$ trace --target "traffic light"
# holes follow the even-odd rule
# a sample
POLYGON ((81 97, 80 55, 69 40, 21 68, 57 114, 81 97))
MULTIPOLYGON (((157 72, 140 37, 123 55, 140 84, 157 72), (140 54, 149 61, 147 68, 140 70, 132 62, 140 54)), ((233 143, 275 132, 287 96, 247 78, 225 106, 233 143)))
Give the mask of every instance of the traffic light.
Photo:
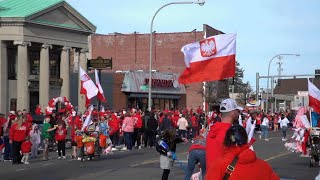
POLYGON ((282 80, 278 79, 277 84, 277 86, 280 86, 281 85, 281 81, 282 80))

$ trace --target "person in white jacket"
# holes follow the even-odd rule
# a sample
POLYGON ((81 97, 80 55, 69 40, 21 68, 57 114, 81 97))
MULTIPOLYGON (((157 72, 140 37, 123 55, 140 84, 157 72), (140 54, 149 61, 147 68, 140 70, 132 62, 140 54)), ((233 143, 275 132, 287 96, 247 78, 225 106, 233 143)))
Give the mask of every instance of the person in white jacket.
POLYGON ((281 119, 279 119, 280 126, 282 133, 282 141, 286 141, 287 140, 286 137, 286 132, 288 128, 288 124, 290 123, 288 119, 286 118, 284 114, 282 114, 281 117, 281 119))
POLYGON ((179 131, 179 136, 185 138, 187 138, 187 133, 188 121, 186 120, 184 115, 181 114, 179 115, 180 119, 179 117, 177 124, 179 131))
POLYGON ((34 124, 32 127, 32 131, 31 129, 29 136, 30 134, 30 140, 32 144, 31 151, 31 158, 33 158, 37 157, 38 153, 38 148, 41 142, 41 133, 37 124, 34 124))
POLYGON ((269 141, 268 137, 269 129, 269 121, 266 115, 264 113, 262 117, 261 129, 262 133, 261 131, 261 139, 264 139, 265 141, 269 141))

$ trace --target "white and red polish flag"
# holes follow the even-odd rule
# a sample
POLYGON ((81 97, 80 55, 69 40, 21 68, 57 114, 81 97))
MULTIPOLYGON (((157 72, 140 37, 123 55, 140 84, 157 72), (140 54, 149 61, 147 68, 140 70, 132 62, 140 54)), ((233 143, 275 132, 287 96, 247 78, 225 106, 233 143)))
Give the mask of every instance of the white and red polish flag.
POLYGON ((95 77, 96 85, 98 89, 97 99, 102 102, 106 102, 106 99, 104 95, 104 92, 101 85, 99 79, 98 72, 95 68, 95 77))
POLYGON ((184 84, 199 82, 219 80, 235 76, 235 72, 236 40, 236 34, 222 34, 220 35, 212 36, 203 40, 189 44, 183 46, 181 50, 184 54, 184 59, 186 68, 179 78, 179 83, 184 84))
POLYGON ((86 97, 86 106, 87 108, 90 103, 90 99, 97 95, 98 93, 98 89, 95 84, 83 69, 80 66, 79 71, 79 73, 81 84, 80 94, 84 94, 86 97))
POLYGON ((308 78, 308 88, 309 102, 309 106, 313 108, 314 112, 320 113, 320 91, 313 83, 312 84, 308 78))

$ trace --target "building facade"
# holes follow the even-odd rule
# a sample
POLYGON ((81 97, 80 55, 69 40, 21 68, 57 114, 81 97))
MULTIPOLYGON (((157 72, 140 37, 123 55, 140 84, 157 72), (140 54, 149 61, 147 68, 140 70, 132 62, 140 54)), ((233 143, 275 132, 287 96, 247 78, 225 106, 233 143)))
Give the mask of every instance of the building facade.
MULTIPOLYGON (((179 90, 175 89, 169 81, 173 80, 172 83, 177 83, 177 77, 185 70, 184 57, 181 48, 186 44, 201 40, 212 35, 222 34, 223 33, 205 24, 202 31, 198 31, 194 30, 190 32, 162 33, 153 32, 153 38, 152 71, 153 69, 152 81, 156 83, 156 88, 152 90, 153 98, 153 105, 161 109, 166 107, 175 108, 191 108, 195 109, 199 106, 203 107, 203 83, 196 83, 183 86, 178 84, 179 90), (167 79, 169 73, 173 79, 167 79), (161 85, 162 81, 166 85, 161 85), (169 86, 165 83, 168 82, 169 86)), ((136 32, 132 34, 125 34, 115 33, 106 35, 94 34, 91 37, 91 57, 94 59, 98 57, 106 58, 112 58, 112 70, 107 70, 106 72, 119 74, 123 73, 123 79, 120 78, 122 85, 126 87, 130 86, 128 79, 132 82, 134 77, 138 78, 135 82, 142 82, 146 83, 146 75, 149 71, 149 42, 150 34, 140 34, 136 32)), ((147 99, 148 91, 146 90, 140 90, 139 87, 129 89, 123 87, 119 89, 120 93, 112 97, 113 101, 110 105, 116 109, 120 107, 136 106, 145 107, 147 99), (114 99, 127 99, 121 103, 119 101, 115 102, 114 99)), ((141 88, 144 89, 144 84, 140 84, 141 88)), ((227 83, 217 82, 217 85, 227 83)))
MULTIPOLYGON (((62 0, 5 0, 0 2, 0 21, 1 25, 0 30, 0 78, 1 82, 0 95, 0 113, 6 113, 10 110, 21 110, 34 111, 36 105, 40 104, 43 111, 47 106, 49 99, 54 97, 65 96, 69 99, 71 91, 79 96, 79 87, 70 87, 70 74, 80 66, 86 69, 87 55, 89 49, 88 38, 97 28, 66 2, 62 0)), ((74 104, 84 105, 84 98, 80 96, 74 104)))

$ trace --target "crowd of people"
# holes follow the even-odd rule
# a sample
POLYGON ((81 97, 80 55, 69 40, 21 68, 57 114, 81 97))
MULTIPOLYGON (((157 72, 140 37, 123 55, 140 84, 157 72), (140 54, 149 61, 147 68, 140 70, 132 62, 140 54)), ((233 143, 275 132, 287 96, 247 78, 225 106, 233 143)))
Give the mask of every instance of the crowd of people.
MULTIPOLYGON (((265 171, 271 179, 278 179, 269 165, 256 157, 254 152, 248 149, 251 144, 247 142, 248 138, 245 128, 250 123, 256 122, 256 131, 262 140, 268 141, 268 132, 281 130, 283 134, 282 140, 286 141, 286 132, 291 122, 288 118, 290 114, 289 112, 277 113, 251 113, 238 109, 234 100, 228 99, 220 104, 219 110, 205 114, 200 107, 196 111, 186 109, 180 110, 155 110, 142 112, 141 110, 133 108, 129 109, 124 108, 117 112, 101 109, 87 110, 84 114, 76 113, 73 109, 69 111, 62 108, 49 114, 44 114, 44 124, 34 123, 31 115, 24 110, 16 112, 12 111, 6 116, 0 114, 0 124, 1 146, 4 161, 16 164, 29 164, 29 157, 36 158, 39 154, 39 149, 43 149, 42 160, 49 160, 50 148, 53 143, 57 146, 58 159, 66 159, 66 140, 70 139, 72 148, 70 157, 74 159, 83 160, 85 146, 83 134, 99 136, 99 144, 104 144, 101 148, 101 153, 108 149, 112 152, 119 150, 131 151, 132 149, 155 148, 160 152, 160 165, 163 170, 162 179, 167 179, 174 160, 173 155, 176 149, 176 144, 180 142, 192 142, 189 152, 188 166, 185 179, 190 179, 196 164, 200 163, 202 176, 208 179, 216 179, 217 175, 223 177, 229 162, 233 162, 233 158, 237 156, 237 167, 242 166, 229 174, 237 174, 247 180, 245 175, 236 170, 249 167, 248 163, 255 163, 265 167, 269 171, 265 171), (168 144, 168 151, 159 150, 159 138, 168 144), (90 123, 85 122, 90 116, 90 123), (222 157, 229 157, 222 160, 218 160, 222 157), (220 162, 212 165, 216 161, 220 162)), ((40 115, 42 111, 37 108, 35 114, 40 115)))

